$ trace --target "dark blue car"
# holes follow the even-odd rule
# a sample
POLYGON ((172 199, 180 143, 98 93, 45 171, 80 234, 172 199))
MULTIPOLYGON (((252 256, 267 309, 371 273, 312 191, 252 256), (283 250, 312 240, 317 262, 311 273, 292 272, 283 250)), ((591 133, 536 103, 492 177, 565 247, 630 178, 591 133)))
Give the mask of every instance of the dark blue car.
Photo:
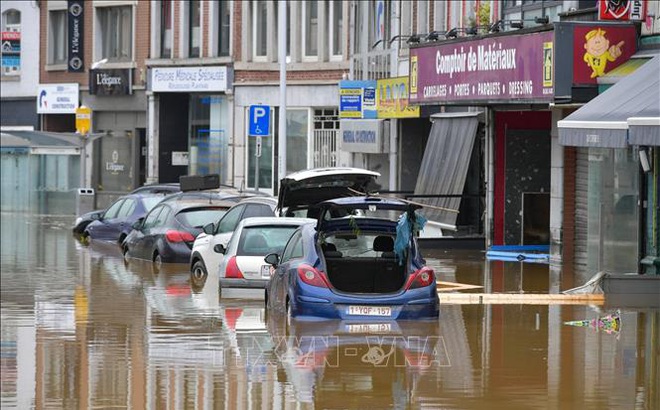
POLYGON ((144 216, 164 198, 165 194, 130 194, 120 198, 104 211, 99 218, 88 224, 84 231, 83 236, 94 240, 99 240, 114 241, 121 243, 133 228, 132 225, 140 218, 144 216))
POLYGON ((335 199, 319 203, 320 213, 317 226, 304 225, 294 233, 281 254, 270 254, 264 259, 275 268, 266 291, 268 310, 284 312, 294 319, 323 318, 370 322, 403 319, 437 318, 439 305, 434 271, 426 265, 419 251, 416 240, 415 221, 422 220, 415 211, 416 207, 400 200, 361 196, 335 199), (400 243, 395 252, 395 241, 400 243))

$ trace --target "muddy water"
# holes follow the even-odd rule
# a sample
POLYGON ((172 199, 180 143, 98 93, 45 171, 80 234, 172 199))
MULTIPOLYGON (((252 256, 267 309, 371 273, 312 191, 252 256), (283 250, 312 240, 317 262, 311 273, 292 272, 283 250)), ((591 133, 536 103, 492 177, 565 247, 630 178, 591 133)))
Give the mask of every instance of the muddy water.
MULTIPOLYGON (((597 318, 615 312, 618 306, 443 305, 438 323, 362 323, 357 326, 333 322, 288 324, 279 317, 268 317, 260 301, 218 300, 217 277, 211 275, 206 282, 192 285, 185 266, 173 266, 156 273, 148 263, 124 262, 114 244, 81 245, 70 235, 71 218, 1 215, 1 404, 3 408, 247 409, 330 408, 501 408, 660 409, 660 311, 650 308, 620 309, 621 327, 615 331, 565 325, 564 321, 597 318)), ((563 286, 546 265, 486 261, 480 252, 426 252, 440 279, 480 285, 487 291, 523 293, 546 293, 563 286)))

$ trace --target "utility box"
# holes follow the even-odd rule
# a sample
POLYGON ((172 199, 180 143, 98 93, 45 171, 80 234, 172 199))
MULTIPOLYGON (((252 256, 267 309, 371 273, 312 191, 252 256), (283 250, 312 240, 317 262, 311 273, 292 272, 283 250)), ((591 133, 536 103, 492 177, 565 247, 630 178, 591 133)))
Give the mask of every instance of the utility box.
POLYGON ((76 196, 76 215, 81 215, 95 210, 95 193, 94 189, 90 188, 78 188, 76 196))

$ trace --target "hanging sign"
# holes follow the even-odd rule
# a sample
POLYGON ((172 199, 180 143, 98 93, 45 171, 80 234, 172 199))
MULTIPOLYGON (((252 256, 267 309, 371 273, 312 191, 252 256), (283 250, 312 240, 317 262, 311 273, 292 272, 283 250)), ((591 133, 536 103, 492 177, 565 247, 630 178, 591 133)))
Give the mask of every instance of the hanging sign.
POLYGON ((80 0, 68 0, 68 13, 67 17, 68 23, 68 36, 67 49, 68 53, 67 62, 67 70, 70 72, 84 72, 83 51, 84 19, 84 1, 80 0))

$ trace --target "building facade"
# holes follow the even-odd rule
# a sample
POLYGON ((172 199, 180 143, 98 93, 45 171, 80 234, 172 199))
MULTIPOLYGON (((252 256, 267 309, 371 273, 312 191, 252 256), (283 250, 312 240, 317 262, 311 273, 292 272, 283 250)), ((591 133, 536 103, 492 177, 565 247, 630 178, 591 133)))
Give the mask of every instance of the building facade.
POLYGON ((39 68, 40 26, 32 23, 39 19, 39 1, 3 1, 0 7, 2 41, 0 77, 1 126, 22 126, 38 129, 38 117, 35 110, 36 105, 37 87, 39 80, 39 68))
POLYGON ((92 125, 86 146, 85 186, 96 189, 97 207, 104 207, 116 197, 144 183, 146 176, 146 115, 147 101, 145 92, 147 77, 145 62, 149 51, 149 21, 151 2, 130 0, 126 1, 96 1, 88 2, 40 1, 41 61, 39 93, 44 95, 36 106, 41 118, 43 131, 76 132, 76 110, 80 105, 92 109, 92 125), (62 98, 67 100, 66 105, 54 103, 62 98))

